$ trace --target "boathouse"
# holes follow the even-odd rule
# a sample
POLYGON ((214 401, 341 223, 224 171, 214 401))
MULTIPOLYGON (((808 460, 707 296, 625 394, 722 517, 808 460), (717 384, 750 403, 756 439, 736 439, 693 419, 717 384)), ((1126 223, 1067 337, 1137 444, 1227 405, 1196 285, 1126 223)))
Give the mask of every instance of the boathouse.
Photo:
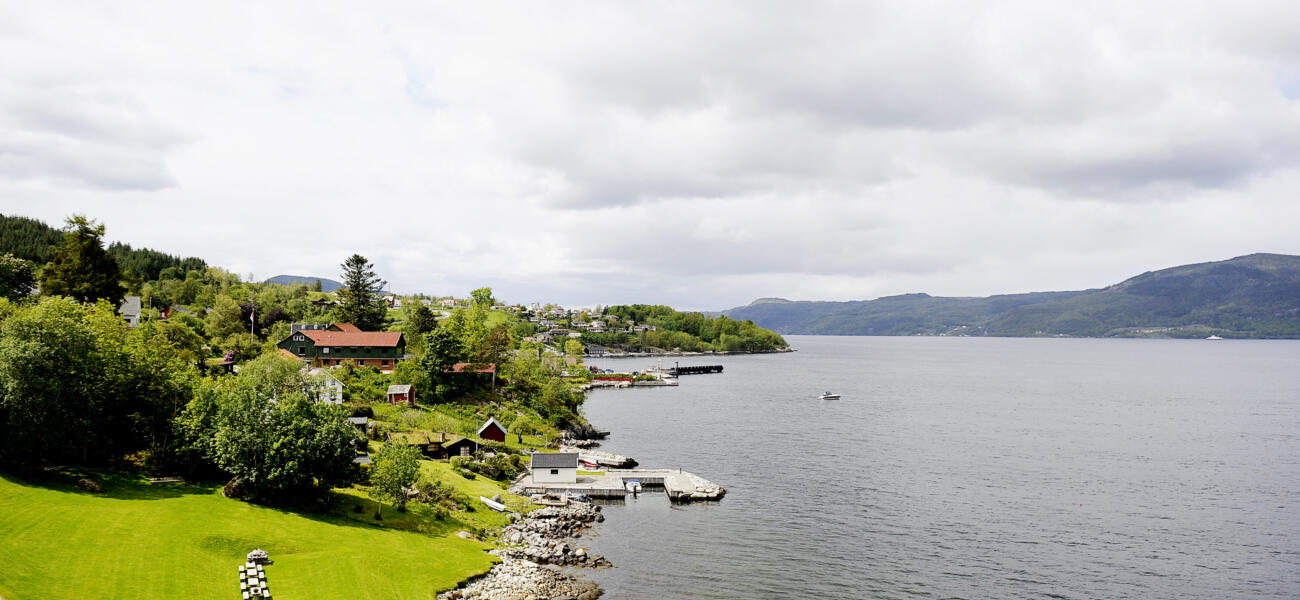
POLYGON ((533 483, 576 483, 579 457, 578 453, 532 453, 530 465, 533 483))

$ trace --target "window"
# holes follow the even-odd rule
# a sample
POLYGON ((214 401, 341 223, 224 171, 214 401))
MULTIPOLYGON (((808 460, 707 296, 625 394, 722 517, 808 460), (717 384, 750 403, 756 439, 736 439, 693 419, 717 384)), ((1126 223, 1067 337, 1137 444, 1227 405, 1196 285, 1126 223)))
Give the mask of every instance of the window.
POLYGON ((382 366, 388 366, 389 361, 387 360, 382 360, 381 363, 382 366))
POLYGON ((325 347, 321 349, 323 354, 327 354, 330 352, 330 348, 329 347, 325 347))
POLYGON ((304 355, 305 351, 304 347, 300 346, 298 346, 295 352, 299 355, 304 355))
POLYGON ((304 340, 304 336, 300 335, 295 335, 294 337, 294 341, 302 341, 304 340))
POLYGON ((550 472, 551 475, 558 475, 559 473, 559 469, 551 469, 550 472))

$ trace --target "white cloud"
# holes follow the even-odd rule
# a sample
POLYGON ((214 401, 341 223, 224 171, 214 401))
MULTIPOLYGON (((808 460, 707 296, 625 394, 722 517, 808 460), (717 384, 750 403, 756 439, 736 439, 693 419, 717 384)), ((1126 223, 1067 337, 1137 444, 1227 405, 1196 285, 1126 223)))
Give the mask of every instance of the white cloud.
POLYGON ((0 18, 0 210, 58 222, 74 211, 104 219, 111 238, 206 259, 241 273, 334 275, 345 256, 359 251, 399 290, 460 294, 490 284, 502 298, 580 303, 663 302, 691 308, 723 308, 761 296, 850 299, 917 291, 965 295, 1102 286, 1147 269, 1263 251, 1300 253, 1300 243, 1288 229, 1300 150, 1300 14, 1289 3, 1259 2, 1223 9, 1211 3, 848 3, 473 4, 397 2, 371 8, 342 3, 98 4, 29 3, 9 7, 0 18))

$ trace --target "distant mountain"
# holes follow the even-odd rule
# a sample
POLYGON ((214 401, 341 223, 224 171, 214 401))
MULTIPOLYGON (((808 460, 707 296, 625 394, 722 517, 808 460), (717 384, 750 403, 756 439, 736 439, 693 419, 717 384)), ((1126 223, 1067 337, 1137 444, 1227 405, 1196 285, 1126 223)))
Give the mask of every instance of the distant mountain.
POLYGON ((867 301, 813 302, 766 298, 723 312, 734 319, 747 319, 782 334, 856 335, 918 335, 1200 337, 1300 338, 1300 255, 1254 254, 1223 261, 1186 265, 1143 274, 1102 289, 992 296, 987 298, 933 297, 926 294, 910 294, 867 301))
POLYGON ((282 285, 292 285, 300 283, 310 286, 319 280, 322 285, 322 291, 327 292, 331 292, 343 286, 343 284, 331 279, 320 277, 288 275, 278 275, 264 280, 264 283, 270 283, 282 285))

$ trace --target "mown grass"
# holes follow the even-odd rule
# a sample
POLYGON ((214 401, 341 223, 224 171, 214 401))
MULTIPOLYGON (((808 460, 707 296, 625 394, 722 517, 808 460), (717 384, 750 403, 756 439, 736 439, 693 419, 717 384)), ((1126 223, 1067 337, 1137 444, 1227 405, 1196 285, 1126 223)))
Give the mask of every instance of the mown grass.
MULTIPOLYGON (((462 523, 433 521, 426 515, 384 509, 384 523, 364 520, 373 517, 373 501, 368 501, 371 515, 298 513, 224 498, 216 485, 152 484, 133 476, 97 475, 107 493, 98 496, 77 490, 67 482, 32 482, 0 474, 0 594, 5 600, 238 598, 236 568, 250 549, 266 548, 276 564, 268 569, 271 590, 277 598, 322 600, 343 599, 429 599, 466 578, 489 569, 493 560, 482 543, 461 539, 454 534, 462 523)), ((347 502, 361 500, 350 491, 341 497, 340 510, 347 510, 347 502)), ((473 518, 485 525, 499 522, 495 517, 473 518)))

